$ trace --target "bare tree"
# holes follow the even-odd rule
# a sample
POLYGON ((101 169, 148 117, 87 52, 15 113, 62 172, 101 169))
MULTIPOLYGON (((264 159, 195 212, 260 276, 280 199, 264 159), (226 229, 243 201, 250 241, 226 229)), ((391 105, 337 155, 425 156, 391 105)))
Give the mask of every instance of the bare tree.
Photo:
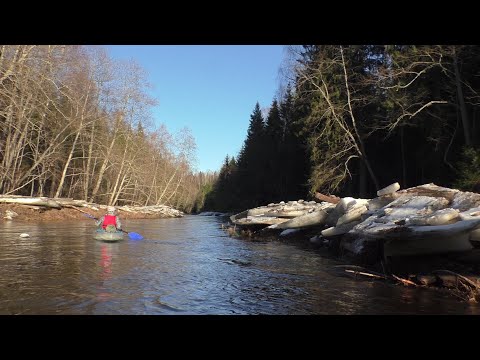
POLYGON ((344 57, 344 46, 327 46, 318 51, 314 60, 300 63, 296 74, 300 91, 299 96, 305 96, 313 100, 313 107, 306 124, 314 131, 310 139, 313 158, 317 165, 314 169, 313 185, 318 188, 325 187, 330 190, 336 189, 341 182, 350 174, 349 165, 350 160, 358 158, 365 164, 371 179, 377 189, 379 185, 365 149, 364 139, 368 134, 362 133, 356 116, 357 109, 370 101, 368 94, 362 93, 363 79, 357 79, 351 83, 351 76, 358 70, 344 57))

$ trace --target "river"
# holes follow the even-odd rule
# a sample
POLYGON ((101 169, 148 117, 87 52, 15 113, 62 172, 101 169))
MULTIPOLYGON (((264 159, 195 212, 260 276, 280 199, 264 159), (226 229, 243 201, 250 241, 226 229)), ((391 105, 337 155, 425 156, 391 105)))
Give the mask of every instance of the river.
POLYGON ((374 314, 480 314, 480 305, 461 302, 444 291, 402 287, 375 281, 357 280, 341 276, 331 270, 342 262, 322 255, 319 251, 304 244, 289 244, 282 242, 256 242, 231 238, 222 230, 220 217, 188 216, 183 218, 148 220, 123 220, 125 229, 144 235, 144 240, 125 240, 118 243, 105 243, 93 240, 94 223, 89 221, 43 222, 33 223, 14 221, 0 223, 0 314, 129 314, 136 315, 267 314, 271 315, 374 314), (30 238, 19 238, 20 233, 28 233, 30 238))

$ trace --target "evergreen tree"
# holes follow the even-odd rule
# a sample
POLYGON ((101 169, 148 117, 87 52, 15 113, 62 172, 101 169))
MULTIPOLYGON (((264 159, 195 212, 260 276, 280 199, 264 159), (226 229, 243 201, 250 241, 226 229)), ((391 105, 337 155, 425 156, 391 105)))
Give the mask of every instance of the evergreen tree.
POLYGON ((238 191, 240 199, 239 207, 243 209, 258 206, 265 203, 267 199, 264 193, 265 165, 265 158, 263 154, 265 148, 264 144, 265 134, 265 126, 259 103, 257 102, 251 116, 246 138, 241 152, 238 158, 238 191))
POLYGON ((298 104, 298 98, 296 99, 293 93, 290 85, 288 85, 284 97, 280 105, 280 116, 285 127, 283 132, 284 138, 281 155, 283 163, 283 169, 281 177, 281 197, 284 199, 296 199, 305 198, 308 193, 308 176, 310 171, 309 164, 309 155, 304 135, 301 130, 303 126, 301 119, 301 108, 298 104))
POLYGON ((274 99, 271 106, 266 120, 264 150, 262 153, 265 159, 264 193, 270 202, 277 202, 283 200, 282 197, 281 184, 283 168, 284 144, 284 134, 285 126, 281 117, 277 100, 274 99))

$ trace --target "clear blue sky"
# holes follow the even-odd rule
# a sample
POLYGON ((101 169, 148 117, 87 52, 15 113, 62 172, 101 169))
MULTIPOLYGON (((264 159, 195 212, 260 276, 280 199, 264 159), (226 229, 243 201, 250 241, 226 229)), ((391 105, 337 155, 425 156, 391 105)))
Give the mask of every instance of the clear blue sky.
POLYGON ((153 112, 153 117, 157 125, 163 122, 172 134, 184 127, 190 128, 197 144, 197 171, 219 170, 226 155, 236 156, 245 140, 251 114, 257 101, 262 108, 269 107, 278 89, 280 81, 278 73, 283 57, 283 46, 271 45, 221 45, 213 46, 199 45, 195 46, 185 45, 172 46, 168 45, 116 45, 106 46, 112 58, 126 60, 133 59, 141 65, 148 73, 149 82, 153 85, 153 96, 159 101, 153 112))

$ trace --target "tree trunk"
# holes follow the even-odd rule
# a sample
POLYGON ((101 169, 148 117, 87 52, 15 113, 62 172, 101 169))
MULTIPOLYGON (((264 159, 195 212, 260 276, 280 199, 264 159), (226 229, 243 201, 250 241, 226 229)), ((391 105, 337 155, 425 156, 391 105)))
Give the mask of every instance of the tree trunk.
POLYGON ((90 170, 93 154, 93 149, 95 129, 95 122, 93 122, 92 125, 89 144, 88 149, 87 162, 85 171, 84 192, 83 200, 87 201, 88 200, 88 196, 90 185, 90 170))
POLYGON ((405 155, 404 136, 404 128, 402 127, 400 127, 400 135, 401 149, 402 169, 402 184, 403 188, 408 188, 407 183, 406 170, 407 172, 406 166, 405 155))
POLYGON ((69 167, 76 145, 78 139, 81 132, 80 128, 76 134, 76 135, 71 148, 70 152, 66 161, 58 187, 54 197, 60 197, 60 195, 62 191, 67 171, 69 167))
POLYGON ((177 167, 172 175, 168 181, 162 193, 157 201, 156 200, 156 205, 160 205, 163 198, 171 182, 175 176, 177 172, 178 168, 179 167, 177 167))
POLYGON ((127 176, 126 172, 123 176, 121 181, 119 187, 118 191, 116 191, 116 195, 115 196, 112 200, 110 204, 111 205, 115 205, 118 201, 118 199, 123 190, 126 177, 128 177, 127 176))
POLYGON ((460 73, 458 65, 457 56, 454 48, 453 58, 454 60, 455 80, 457 91, 457 99, 460 109, 463 127, 464 131, 464 135, 465 145, 472 146, 472 142, 470 122, 468 118, 468 115, 464 98, 463 93, 461 82, 462 82, 460 73))
POLYGON ((123 171, 125 163, 125 161, 128 149, 128 142, 127 144, 126 142, 122 160, 121 161, 121 165, 117 175, 113 189, 108 203, 109 205, 113 205, 114 204, 114 200, 118 198, 117 194, 117 190, 119 186, 121 176, 122 176, 123 171))
POLYGON ((147 206, 149 203, 154 186, 155 187, 157 171, 158 167, 158 161, 155 161, 155 169, 153 173, 153 177, 151 185, 149 191, 149 193, 144 204, 144 206, 147 206))
POLYGON ((9 203, 27 205, 32 205, 50 207, 60 209, 61 207, 56 201, 43 197, 37 197, 29 198, 31 197, 11 196, 0 196, 0 203, 9 203))
POLYGON ((365 165, 363 161, 359 161, 359 197, 362 198, 366 198, 368 194, 367 183, 367 170, 365 165))
POLYGON ((115 130, 113 135, 112 140, 106 153, 99 172, 97 181, 90 197, 90 198, 89 202, 94 202, 94 200, 97 194, 100 187, 101 181, 102 183, 103 176, 107 167, 108 161, 117 137, 119 123, 117 122, 115 130))

